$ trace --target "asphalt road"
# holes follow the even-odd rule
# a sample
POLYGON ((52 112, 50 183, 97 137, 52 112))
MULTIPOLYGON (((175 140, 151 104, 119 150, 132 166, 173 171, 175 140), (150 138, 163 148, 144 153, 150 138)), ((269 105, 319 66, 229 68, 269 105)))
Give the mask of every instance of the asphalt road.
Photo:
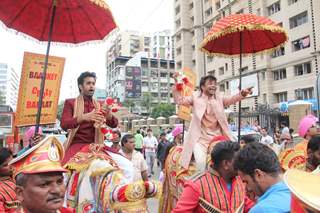
MULTIPOLYGON (((150 213, 157 213, 158 211, 159 203, 158 199, 148 199, 147 201, 148 209, 150 213)), ((154 166, 154 170, 155 174, 151 177, 153 180, 158 180, 159 178, 160 169, 157 165, 156 162, 154 166)))

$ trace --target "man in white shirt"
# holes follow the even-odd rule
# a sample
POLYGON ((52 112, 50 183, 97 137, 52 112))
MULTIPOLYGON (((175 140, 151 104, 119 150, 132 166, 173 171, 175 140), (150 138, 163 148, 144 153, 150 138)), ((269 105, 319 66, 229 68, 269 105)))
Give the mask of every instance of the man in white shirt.
POLYGON ((267 130, 265 127, 263 128, 261 128, 261 132, 262 136, 260 141, 261 143, 269 146, 273 144, 274 142, 272 137, 268 135, 267 130))
POLYGON ((286 124, 286 122, 283 122, 280 124, 281 128, 281 134, 290 134, 290 131, 286 124))
POLYGON ((143 144, 145 154, 148 167, 148 177, 150 177, 154 174, 153 167, 156 156, 156 150, 158 145, 158 141, 157 140, 152 134, 152 130, 150 129, 147 130, 147 135, 144 139, 143 144))
POLYGON ((143 181, 147 181, 148 180, 147 169, 147 165, 145 160, 142 154, 139 152, 135 150, 135 140, 134 136, 130 134, 127 134, 122 137, 121 142, 121 150, 118 152, 123 155, 127 158, 133 163, 134 169, 134 181, 143 180, 143 181))

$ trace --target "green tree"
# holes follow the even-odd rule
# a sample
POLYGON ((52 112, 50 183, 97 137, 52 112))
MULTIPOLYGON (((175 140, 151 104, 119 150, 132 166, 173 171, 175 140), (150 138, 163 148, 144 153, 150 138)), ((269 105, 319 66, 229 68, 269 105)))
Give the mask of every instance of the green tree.
POLYGON ((160 117, 165 117, 167 118, 175 114, 176 106, 172 104, 162 103, 153 108, 151 113, 151 117, 155 118, 160 117))
POLYGON ((61 101, 58 105, 57 115, 57 119, 60 120, 61 120, 61 118, 63 110, 64 105, 64 101, 61 101))

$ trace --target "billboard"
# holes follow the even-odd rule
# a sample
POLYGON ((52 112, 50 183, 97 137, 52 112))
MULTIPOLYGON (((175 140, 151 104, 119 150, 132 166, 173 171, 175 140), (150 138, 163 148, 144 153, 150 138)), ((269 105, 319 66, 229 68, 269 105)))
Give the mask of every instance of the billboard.
MULTIPOLYGON (((38 102, 40 91, 40 86, 43 70, 45 58, 45 55, 31 53, 25 52, 23 62, 21 78, 19 87, 19 91, 17 109, 15 123, 16 126, 24 126, 35 125, 36 121, 36 117, 38 106, 38 102)), ((57 114, 59 96, 60 92, 60 86, 65 62, 65 58, 57 57, 53 56, 49 56, 43 99, 41 115, 40 124, 50 124, 55 123, 57 114)))
MULTIPOLYGON (((242 77, 242 89, 246 88, 253 87, 252 92, 253 92, 252 95, 247 96, 247 97, 251 97, 258 96, 259 94, 259 89, 258 74, 256 73, 254 74, 242 77)), ((230 87, 231 95, 235 95, 239 93, 239 79, 233 79, 235 80, 231 80, 229 86, 230 84, 230 87)))
POLYGON ((125 69, 125 97, 128 98, 140 98, 141 96, 141 67, 131 66, 126 66, 125 69))

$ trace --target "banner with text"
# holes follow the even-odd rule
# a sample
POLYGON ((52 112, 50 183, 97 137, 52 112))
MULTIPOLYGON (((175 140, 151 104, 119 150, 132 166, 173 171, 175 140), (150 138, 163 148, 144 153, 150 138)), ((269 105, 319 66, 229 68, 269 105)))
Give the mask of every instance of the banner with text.
MULTIPOLYGON (((188 78, 190 83, 188 84, 184 87, 182 92, 182 96, 191 96, 195 88, 196 80, 196 74, 189 68, 185 67, 184 69, 183 67, 183 74, 188 78)), ((179 118, 184 120, 189 121, 191 120, 191 116, 192 108, 190 107, 183 106, 179 106, 178 112, 178 116, 179 118)))
MULTIPOLYGON (((35 125, 36 121, 36 117, 38 104, 38 100, 40 93, 40 86, 43 70, 45 58, 45 55, 38 54, 26 52, 25 51, 24 56, 22 70, 20 82, 18 100, 16 117, 15 122, 15 126, 24 126, 35 125)), ((40 124, 50 124, 55 123, 57 114, 58 105, 60 90, 60 86, 64 69, 65 59, 61 57, 49 56, 43 99, 40 124)))

